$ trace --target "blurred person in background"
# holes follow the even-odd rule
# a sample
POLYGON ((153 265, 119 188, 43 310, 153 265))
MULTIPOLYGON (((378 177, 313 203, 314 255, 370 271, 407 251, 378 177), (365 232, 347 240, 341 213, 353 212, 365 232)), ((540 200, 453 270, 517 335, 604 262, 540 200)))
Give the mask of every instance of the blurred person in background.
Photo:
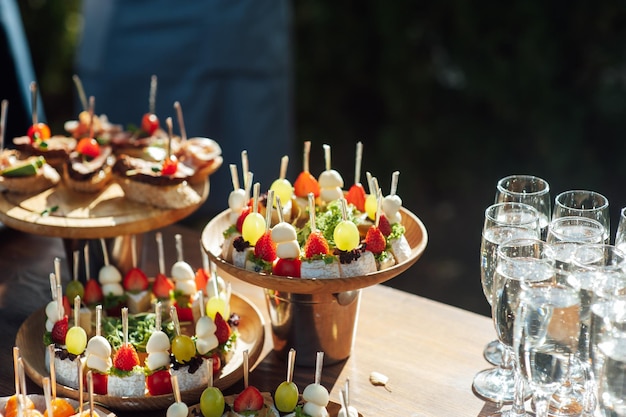
POLYGON ((241 151, 247 150, 255 182, 261 182, 261 189, 266 189, 279 176, 281 156, 292 154, 293 138, 291 28, 291 8, 288 0, 132 0, 83 0, 84 26, 77 53, 76 71, 82 82, 87 96, 95 96, 96 114, 106 114, 111 122, 125 126, 140 125, 142 116, 149 111, 150 80, 152 75, 158 76, 155 112, 164 127, 166 118, 171 117, 177 127, 174 102, 179 101, 183 110, 185 129, 188 137, 202 136, 214 139, 222 147, 223 165, 210 179, 210 195, 203 207, 192 217, 204 221, 228 207, 227 199, 232 187, 229 164, 237 164, 242 188, 241 165, 241 151))
MULTIPOLYGON (((15 0, 0 0, 0 64, 0 100, 7 100, 9 104, 7 112, 7 116, 4 146, 11 147, 13 137, 25 135, 32 122, 32 110, 30 86, 31 82, 35 81, 35 74, 28 42, 25 33, 19 8, 15 0)), ((37 111, 39 121, 45 121, 43 106, 39 105, 37 111)), ((41 97, 37 100, 41 104, 41 97)))

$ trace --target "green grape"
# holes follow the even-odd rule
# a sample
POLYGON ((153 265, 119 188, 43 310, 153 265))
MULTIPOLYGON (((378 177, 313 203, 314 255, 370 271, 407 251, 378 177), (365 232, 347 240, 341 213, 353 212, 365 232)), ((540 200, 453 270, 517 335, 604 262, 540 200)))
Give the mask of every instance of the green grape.
MULTIPOLYGON (((274 191, 274 195, 280 198, 281 204, 284 206, 287 202, 291 200, 293 193, 293 188, 291 184, 288 180, 284 179, 277 179, 271 185, 270 189, 274 191)), ((276 199, 274 199, 273 203, 276 207, 276 199)))
POLYGON ((196 353, 196 349, 195 345, 193 341, 189 336, 183 335, 177 335, 173 340, 171 344, 171 350, 174 355, 177 362, 181 363, 190 361, 194 357, 196 353))
POLYGON ((298 402, 299 397, 299 393, 296 384, 292 382, 284 381, 278 386, 274 395, 274 399, 275 405, 278 410, 282 412, 290 412, 294 410, 298 402))
POLYGON ((68 299, 69 300, 74 300, 77 295, 82 299, 84 296, 84 288, 83 284, 79 281, 75 280, 71 280, 73 281, 68 282, 65 292, 68 299))
POLYGON ((266 225, 265 219, 263 217, 260 213, 251 213, 245 217, 242 227, 242 236, 244 240, 249 242, 253 247, 259 238, 265 233, 266 225))
POLYGON ((206 306, 206 315, 212 319, 214 319, 217 312, 219 312, 222 317, 227 321, 230 316, 230 307, 228 302, 221 297, 213 296, 207 301, 206 306))
POLYGON ((365 205, 365 210, 369 219, 374 220, 375 220, 377 208, 378 205, 376 196, 373 194, 368 194, 366 198, 365 205))
POLYGON ((225 405, 224 398, 222 392, 218 388, 214 387, 207 387, 202 393, 200 400, 200 408, 201 412, 204 417, 219 417, 223 414, 225 405))
POLYGON ((345 220, 338 223, 335 228, 333 234, 334 239, 336 247, 341 250, 346 251, 350 251, 354 249, 358 246, 360 239, 359 231, 355 223, 345 220))
POLYGON ((68 352, 75 355, 78 355, 84 352, 87 344, 87 336, 85 331, 82 327, 74 326, 67 331, 66 338, 66 347, 68 352))

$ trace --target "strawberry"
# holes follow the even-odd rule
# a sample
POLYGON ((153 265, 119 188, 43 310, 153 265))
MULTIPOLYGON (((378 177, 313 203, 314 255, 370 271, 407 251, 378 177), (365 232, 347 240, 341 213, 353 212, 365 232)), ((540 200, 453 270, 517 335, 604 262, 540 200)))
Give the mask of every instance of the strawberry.
POLYGON ((365 212, 365 208, 366 194, 364 189, 361 184, 353 184, 349 190, 346 196, 346 201, 351 204, 355 206, 360 212, 365 212))
POLYGON ((114 367, 123 371, 131 371, 135 366, 139 365, 139 358, 137 353, 135 349, 132 345, 128 344, 123 344, 115 353, 113 360, 114 367))
POLYGON ((264 404, 264 400, 263 397, 257 388, 253 386, 247 386, 235 399, 233 405, 233 410, 238 413, 249 411, 256 411, 261 410, 264 404))
POLYGON ((205 268, 200 268, 196 271, 195 278, 196 288, 201 290, 204 292, 209 281, 209 277, 207 273, 204 269, 205 268))
POLYGON ((381 214, 379 221, 378 227, 384 236, 387 237, 391 234, 392 231, 391 226, 388 220, 384 214, 381 214))
POLYGON ((135 267, 130 269, 126 274, 123 279, 122 284, 124 289, 129 292, 134 293, 138 293, 147 290, 149 286, 149 282, 147 277, 144 272, 140 269, 135 267))
POLYGON ((299 197, 306 198, 309 193, 313 193, 315 197, 319 197, 320 193, 320 187, 318 182, 314 176, 307 171, 304 171, 299 174, 294 183, 294 194, 299 197))
POLYGON ((273 262, 276 258, 276 246, 275 242, 271 238, 271 233, 268 231, 261 236, 257 241, 254 249, 256 257, 263 260, 267 262, 273 262))
POLYGON ((72 311, 73 305, 73 303, 71 306, 67 296, 63 295, 62 299, 63 307, 64 311, 69 313, 70 312, 72 311))
POLYGON ((252 208, 248 206, 249 207, 244 208, 238 218, 236 224, 237 231, 242 234, 242 229, 243 223, 248 214, 250 214, 252 210, 252 208))
POLYGON ((54 323, 54 325, 51 334, 52 341, 56 344, 62 345, 65 344, 66 335, 68 330, 68 317, 66 314, 63 318, 54 323))
POLYGON ((286 259, 278 258, 274 265, 273 272, 274 275, 283 276, 300 277, 301 259, 286 259))
POLYGON ((217 312, 214 319, 214 322, 217 328, 216 329, 215 334, 218 340, 218 343, 221 344, 225 343, 229 339, 231 332, 230 326, 228 324, 223 318, 219 312, 217 312))
POLYGON ((305 253, 305 258, 311 258, 316 255, 325 255, 330 253, 328 243, 321 233, 322 232, 316 231, 310 234, 305 245, 304 251, 305 253))
POLYGON ((103 302, 104 298, 101 286, 97 280, 92 278, 87 280, 85 284, 84 291, 83 302, 88 306, 94 306, 103 302))
POLYGON ((370 251, 375 254, 379 254, 384 251, 386 246, 386 242, 385 238, 383 234, 377 226, 371 226, 368 231, 365 239, 366 249, 370 251))
POLYGON ((170 298, 170 294, 175 288, 174 282, 163 274, 159 273, 156 277, 152 287, 152 292, 155 296, 157 298, 162 300, 170 298))

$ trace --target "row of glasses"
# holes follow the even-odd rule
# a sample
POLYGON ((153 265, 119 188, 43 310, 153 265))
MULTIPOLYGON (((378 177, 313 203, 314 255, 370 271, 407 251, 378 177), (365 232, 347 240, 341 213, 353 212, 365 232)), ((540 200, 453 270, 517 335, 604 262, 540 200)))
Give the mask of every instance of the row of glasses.
MULTIPOLYGON (((500 403, 513 401, 513 408, 505 414, 510 415, 523 415, 523 387, 516 390, 514 362, 511 353, 511 339, 502 329, 513 326, 512 313, 507 321, 498 311, 494 303, 498 303, 498 296, 493 294, 497 287, 493 284, 494 259, 498 248, 508 241, 505 237, 494 243, 493 234, 489 230, 494 224, 488 220, 498 205, 502 211, 505 203, 516 203, 533 207, 538 213, 539 239, 554 242, 598 243, 608 241, 609 227, 608 202, 601 194, 582 190, 573 190, 559 194, 555 200, 554 212, 550 208, 549 186, 546 181, 534 176, 517 175, 503 178, 497 183, 495 204, 485 211, 485 220, 481 245, 481 280, 486 297, 492 306, 492 314, 500 340, 488 344, 484 352, 485 358, 497 367, 478 373, 473 382, 473 388, 476 393, 487 399, 500 403), (484 249, 492 247, 491 251, 484 249)), ((569 355, 565 383, 559 384, 559 392, 551 408, 555 415, 573 415, 582 401, 583 389, 574 390, 575 384, 566 382, 571 380, 570 365, 578 370, 577 379, 581 366, 575 367, 574 355, 569 355)), ((573 251, 573 245, 562 243, 560 250, 562 256, 573 251)), ((565 259, 555 261, 564 265, 565 259)), ((626 242, 626 220, 624 232, 626 242)), ((509 239, 521 236, 508 236, 509 239)))
MULTIPOLYGON (((503 202, 494 204, 486 209, 481 242, 481 281, 484 294, 487 300, 492 307, 492 314, 497 331, 498 324, 495 320, 495 311, 496 293, 494 288, 496 271, 497 252, 500 245, 513 239, 526 238, 540 238, 539 214, 537 210, 526 204, 515 202, 503 202)), ((510 350, 502 342, 502 338, 498 336, 498 343, 501 343, 502 358, 494 368, 487 369, 478 373, 473 380, 473 388, 476 393, 486 399, 500 403, 511 403, 515 398, 515 370, 511 359, 510 350)))

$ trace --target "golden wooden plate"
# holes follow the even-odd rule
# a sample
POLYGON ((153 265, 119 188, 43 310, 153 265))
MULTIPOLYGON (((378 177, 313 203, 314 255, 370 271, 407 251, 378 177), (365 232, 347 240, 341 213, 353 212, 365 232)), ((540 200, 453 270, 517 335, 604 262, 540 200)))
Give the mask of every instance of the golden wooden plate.
MULTIPOLYGON (((199 203, 178 209, 161 209, 149 205, 131 201, 125 198, 122 188, 117 183, 111 183, 102 192, 93 194, 76 192, 70 189, 62 182, 54 187, 34 195, 24 195, 5 192, 0 193, 0 221, 9 227, 33 234, 71 239, 88 239, 111 238, 123 235, 139 234, 167 226, 187 217, 199 208, 207 199, 209 192, 209 179, 192 186, 201 198, 199 203), (58 207, 55 211, 44 215, 48 209, 58 207)), ((219 157, 214 160, 213 172, 221 166, 223 158, 219 157)))
MULTIPOLYGON (((265 326, 263 317, 259 310, 248 300, 244 297, 232 294, 230 304, 232 312, 236 313, 240 316, 239 335, 235 352, 231 360, 225 365, 220 374, 214 381, 214 386, 224 390, 243 378, 243 351, 248 350, 250 365, 254 364, 259 357, 263 347, 265 336, 265 326)), ((45 311, 41 309, 34 313, 21 325, 16 338, 16 344, 23 359, 26 373, 37 385, 42 386, 44 377, 49 376, 49 372, 45 364, 45 347, 43 343, 43 337, 45 326, 45 311)), ((134 397, 117 397, 106 395, 94 395, 95 402, 114 410, 160 410, 165 409, 175 401, 173 394, 156 396, 134 397)), ((205 387, 181 392, 182 401, 188 404, 198 403, 201 394, 205 387)), ((57 395, 75 399, 79 399, 79 390, 57 383, 57 395)))
POLYGON ((426 228, 419 218, 409 211, 402 207, 401 212, 404 226, 406 230, 405 235, 412 250, 409 259, 390 268, 365 275, 346 278, 338 278, 324 279, 287 277, 255 272, 239 268, 221 258, 221 247, 224 241, 223 232, 230 226, 229 217, 229 210, 224 211, 210 221, 202 232, 201 240, 203 248, 222 274, 233 277, 257 286, 269 289, 291 293, 304 294, 335 293, 356 290, 384 282, 404 272, 418 260, 426 248, 428 238, 426 228))

